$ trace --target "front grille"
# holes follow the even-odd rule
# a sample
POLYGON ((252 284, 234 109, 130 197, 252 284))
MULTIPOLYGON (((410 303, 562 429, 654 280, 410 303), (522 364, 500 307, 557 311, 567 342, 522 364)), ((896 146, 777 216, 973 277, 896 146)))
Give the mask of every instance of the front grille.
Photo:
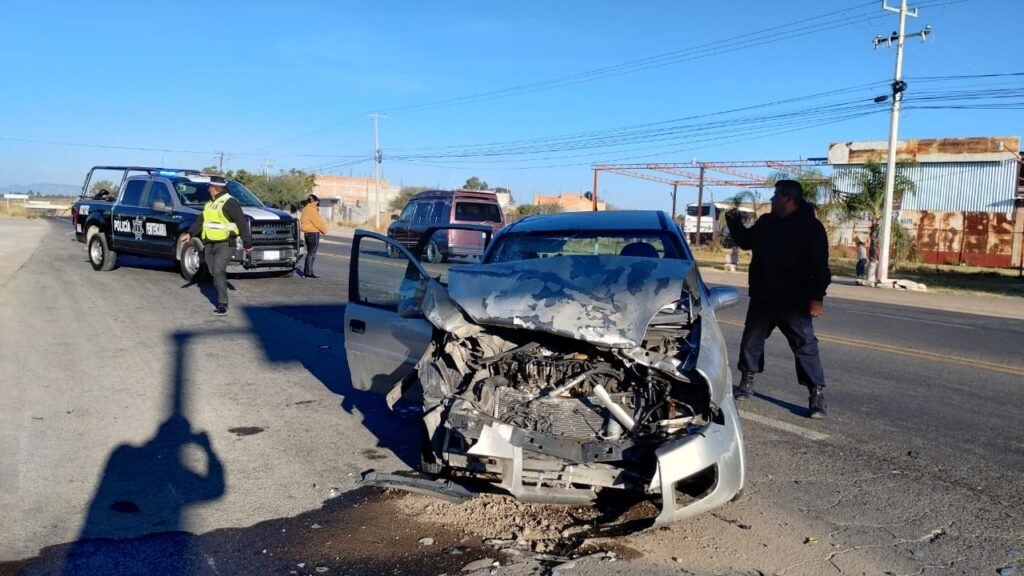
POLYGON ((250 223, 252 242, 254 246, 270 246, 293 245, 295 236, 294 233, 294 223, 286 222, 276 222, 254 221, 250 223))

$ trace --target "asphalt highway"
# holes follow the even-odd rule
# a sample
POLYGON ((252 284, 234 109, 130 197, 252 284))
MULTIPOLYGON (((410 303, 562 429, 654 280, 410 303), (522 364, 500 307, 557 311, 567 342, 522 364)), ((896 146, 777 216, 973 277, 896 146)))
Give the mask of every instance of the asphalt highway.
MULTIPOLYGON (((347 381, 341 316, 347 299, 351 240, 333 235, 321 243, 316 278, 233 277, 229 317, 213 318, 209 285, 187 285, 167 264, 126 257, 113 272, 93 272, 65 222, 0 220, 0 267, 2 388, 9 395, 0 410, 0 574, 101 573, 120 557, 115 573, 311 573, 317 560, 333 573, 435 574, 460 570, 449 558, 417 547, 417 538, 451 530, 391 514, 358 517, 358 526, 394 531, 394 547, 355 555, 339 539, 309 526, 345 526, 362 502, 354 483, 363 469, 404 471, 414 464, 417 445, 407 430, 415 424, 387 412, 380 398, 354 392, 347 381), (84 551, 98 563, 85 570, 75 563, 84 551)), ((1024 405, 1024 320, 828 297, 824 316, 816 322, 828 383, 829 418, 818 422, 806 419, 806 392, 796 384, 792 356, 778 332, 768 341, 766 371, 756 380, 756 397, 741 404, 748 465, 747 491, 739 501, 666 530, 624 536, 613 543, 631 559, 576 567, 580 574, 824 574, 983 574, 1019 564, 1024 538, 1024 430, 1019 408, 1024 405)), ((736 359, 746 299, 719 315, 731 358, 736 359)), ((518 574, 514 565, 499 568, 497 573, 518 574)))

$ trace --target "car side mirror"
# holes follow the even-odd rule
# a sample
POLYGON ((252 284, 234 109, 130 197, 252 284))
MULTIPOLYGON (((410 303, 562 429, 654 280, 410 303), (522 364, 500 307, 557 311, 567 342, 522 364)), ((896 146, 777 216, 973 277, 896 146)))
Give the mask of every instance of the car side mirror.
POLYGON ((153 210, 163 212, 171 212, 172 208, 168 206, 161 200, 156 200, 158 201, 153 202, 152 207, 153 210))
POLYGON ((390 218, 393 221, 399 221, 399 215, 395 214, 392 214, 390 218))
POLYGON ((708 299, 711 307, 715 312, 736 306, 740 300, 740 293, 736 288, 730 287, 715 287, 710 289, 708 299))

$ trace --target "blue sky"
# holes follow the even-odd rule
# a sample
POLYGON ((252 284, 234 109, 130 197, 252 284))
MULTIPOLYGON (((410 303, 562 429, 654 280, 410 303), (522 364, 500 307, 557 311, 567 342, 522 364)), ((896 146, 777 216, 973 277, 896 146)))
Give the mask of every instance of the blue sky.
MULTIPOLYGON (((140 164, 193 167, 215 164, 215 151, 226 152, 225 168, 256 170, 268 159, 276 169, 321 167, 335 174, 372 175, 372 121, 365 115, 374 109, 389 115, 380 121, 383 176, 398 184, 456 187, 472 175, 511 189, 519 202, 530 202, 534 193, 578 192, 591 188, 593 162, 783 159, 826 156, 829 141, 885 139, 888 129, 887 104, 876 105, 877 113, 819 126, 801 114, 810 105, 862 102, 884 92, 893 72, 895 49, 872 50, 870 38, 896 30, 897 16, 883 11, 880 2, 853 0, 766 2, 468 2, 112 2, 90 3, 5 0, 0 35, 0 185, 35 182, 79 183, 94 164, 140 164), (575 147, 584 133, 713 113, 829 91, 841 91, 820 99, 695 120, 684 138, 669 132, 656 141, 647 127, 622 145, 575 147), (646 70, 496 97, 495 92, 675 52, 677 57, 649 62, 646 70), (709 128, 702 121, 798 111, 792 122, 709 128), (528 154, 510 154, 508 142, 523 140, 528 154), (556 147, 542 138, 564 137, 556 147), (450 100, 490 93, 483 99, 450 100)), ((917 0, 922 16, 908 20, 908 33, 930 24, 934 30, 927 43, 908 40, 904 70, 910 94, 938 93, 930 104, 944 104, 947 91, 1024 87, 1020 77, 923 81, 918 78, 1020 72, 1019 22, 1024 21, 1024 4, 1018 0, 917 0)), ((901 138, 1022 134, 1024 113, 1019 109, 910 109, 901 120, 901 138)), ((604 199, 628 208, 668 208, 668 187, 604 174, 599 189, 604 199)), ((682 199, 693 199, 695 190, 683 189, 682 199)))

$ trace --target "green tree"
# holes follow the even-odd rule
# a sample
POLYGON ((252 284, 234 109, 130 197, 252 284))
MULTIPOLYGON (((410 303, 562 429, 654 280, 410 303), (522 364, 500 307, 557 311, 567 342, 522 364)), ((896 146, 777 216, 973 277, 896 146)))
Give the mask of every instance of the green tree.
POLYGON ((292 169, 286 172, 282 171, 278 175, 264 176, 250 173, 240 170, 233 175, 235 179, 247 187, 266 203, 279 207, 299 204, 313 191, 315 176, 300 170, 292 169))
POLYGON ((504 193, 511 194, 511 190, 507 188, 503 187, 495 187, 494 190, 495 193, 504 193))
POLYGON ((389 203, 389 209, 394 212, 398 212, 402 210, 409 201, 413 195, 431 189, 430 187, 422 186, 410 186, 406 187, 402 187, 398 195, 393 198, 389 203))
POLYGON ((201 169, 201 172, 205 174, 213 174, 225 176, 225 173, 221 169, 216 166, 211 165, 201 169))
POLYGON ((106 190, 110 193, 112 197, 117 197, 119 190, 119 186, 108 180, 100 180, 92 184, 88 192, 87 196, 93 196, 101 190, 106 190))
POLYGON ((481 180, 476 176, 472 176, 466 180, 464 187, 465 189, 474 190, 487 190, 488 186, 487 182, 481 180))
MULTIPOLYGON (((880 249, 879 240, 880 229, 884 214, 883 208, 886 177, 886 168, 877 159, 871 158, 857 172, 855 179, 857 189, 855 193, 845 196, 840 203, 842 214, 845 219, 867 218, 870 223, 869 244, 869 257, 877 261, 880 249)), ((906 195, 916 195, 916 184, 905 173, 906 169, 916 163, 910 160, 897 161, 893 195, 893 205, 898 206, 906 195)), ((893 238, 906 238, 905 242, 910 241, 897 221, 893 221, 893 238)), ((897 257, 909 255, 909 250, 897 250, 897 257)))
POLYGON ((556 203, 542 203, 537 205, 529 204, 521 204, 516 207, 516 214, 518 217, 522 217, 534 215, 553 214, 564 212, 561 205, 556 203))

